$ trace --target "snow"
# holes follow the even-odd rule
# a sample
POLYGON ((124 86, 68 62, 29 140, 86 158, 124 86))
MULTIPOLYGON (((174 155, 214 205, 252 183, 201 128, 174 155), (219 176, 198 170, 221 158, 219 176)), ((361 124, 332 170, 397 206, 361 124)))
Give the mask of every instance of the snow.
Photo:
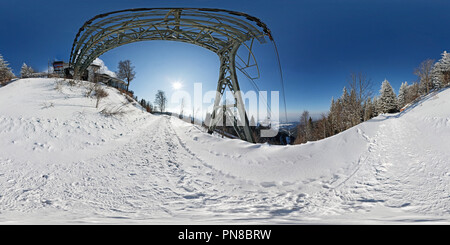
POLYGON ((109 69, 105 64, 104 61, 99 58, 96 58, 92 63, 92 64, 100 66, 98 73, 100 74, 104 74, 108 75, 112 77, 117 77, 116 73, 110 70, 109 69))
POLYGON ((95 109, 96 99, 84 96, 90 84, 82 81, 70 87, 69 81, 50 79, 20 79, 0 89, 0 224, 71 224, 76 223, 139 224, 386 224, 424 223, 449 224, 450 218, 450 102, 450 89, 432 94, 400 113, 379 116, 330 138, 301 145, 283 146, 250 143, 208 134, 199 126, 190 124, 174 117, 147 114, 139 105, 131 103, 114 88, 105 87, 109 95, 95 109), (99 113, 105 109, 122 112, 115 115, 99 113))

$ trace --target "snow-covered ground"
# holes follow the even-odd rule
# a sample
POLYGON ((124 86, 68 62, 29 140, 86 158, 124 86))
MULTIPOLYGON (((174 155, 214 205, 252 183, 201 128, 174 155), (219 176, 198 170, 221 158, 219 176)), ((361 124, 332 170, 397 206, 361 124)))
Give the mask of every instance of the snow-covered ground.
POLYGON ((106 88, 109 94, 95 109, 95 99, 84 96, 89 86, 86 81, 70 87, 67 82, 53 79, 22 79, 0 88, 0 224, 19 223, 69 224, 73 223, 184 224, 377 224, 415 223, 419 222, 450 224, 450 89, 429 96, 406 111, 398 114, 382 115, 325 140, 294 146, 279 146, 249 143, 206 134, 203 129, 173 117, 152 115, 142 111, 140 107, 129 102, 113 88, 106 88), (111 116, 100 113, 105 108, 110 111, 122 112, 111 116))

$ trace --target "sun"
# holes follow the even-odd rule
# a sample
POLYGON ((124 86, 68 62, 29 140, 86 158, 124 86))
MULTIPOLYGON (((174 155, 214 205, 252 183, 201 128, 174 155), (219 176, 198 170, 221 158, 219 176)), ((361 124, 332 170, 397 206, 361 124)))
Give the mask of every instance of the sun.
POLYGON ((172 83, 172 88, 175 90, 181 89, 183 86, 183 84, 182 83, 177 81, 177 82, 172 83))

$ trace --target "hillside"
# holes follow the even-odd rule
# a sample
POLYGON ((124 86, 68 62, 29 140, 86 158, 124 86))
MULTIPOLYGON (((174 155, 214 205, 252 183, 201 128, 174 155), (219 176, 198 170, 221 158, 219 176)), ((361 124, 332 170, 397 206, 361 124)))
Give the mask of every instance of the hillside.
POLYGON ((339 134, 323 140, 295 146, 281 146, 249 143, 206 134, 203 129, 172 117, 151 115, 131 103, 114 88, 105 88, 109 95, 95 108, 96 100, 85 96, 90 84, 84 81, 71 87, 67 82, 53 79, 20 79, 0 89, 0 223, 232 223, 413 223, 418 222, 449 223, 450 217, 450 136, 450 89, 433 94, 401 113, 379 116, 339 134))

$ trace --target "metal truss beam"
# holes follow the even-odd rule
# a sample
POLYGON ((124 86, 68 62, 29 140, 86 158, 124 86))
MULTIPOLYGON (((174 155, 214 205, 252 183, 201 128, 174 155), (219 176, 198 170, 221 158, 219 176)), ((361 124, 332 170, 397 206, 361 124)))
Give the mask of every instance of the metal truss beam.
MULTIPOLYGON (((239 43, 236 43, 224 51, 220 55, 220 65, 219 78, 213 110, 208 127, 208 132, 212 134, 220 118, 220 113, 218 112, 226 113, 226 110, 222 109, 224 107, 219 105, 226 88, 229 88, 235 99, 235 103, 234 105, 237 109, 240 121, 235 118, 233 122, 233 126, 240 137, 250 142, 255 142, 253 135, 251 132, 249 122, 242 97, 237 78, 235 60, 236 53, 239 47, 239 43)), ((222 122, 225 127, 227 122, 222 122)))
POLYGON ((235 116, 233 125, 237 133, 241 138, 250 142, 254 142, 241 94, 236 72, 237 67, 244 75, 249 76, 244 69, 258 65, 251 49, 255 40, 265 44, 265 36, 272 40, 270 31, 265 24, 255 17, 243 13, 219 9, 195 8, 144 8, 117 11, 99 15, 86 22, 80 29, 75 38, 70 55, 70 62, 75 78, 81 78, 89 66, 97 57, 110 50, 123 45, 140 41, 161 40, 185 42, 205 48, 217 54, 221 62, 217 92, 209 128, 210 132, 214 131, 217 124, 219 113, 226 113, 225 109, 220 111, 220 101, 227 87, 231 91, 235 99, 234 107, 238 110, 239 121, 235 116), (245 45, 249 53, 247 61, 238 56, 237 52, 241 45, 245 45), (241 62, 239 64, 235 61, 237 56, 241 62), (249 64, 252 58, 255 64, 249 64))

